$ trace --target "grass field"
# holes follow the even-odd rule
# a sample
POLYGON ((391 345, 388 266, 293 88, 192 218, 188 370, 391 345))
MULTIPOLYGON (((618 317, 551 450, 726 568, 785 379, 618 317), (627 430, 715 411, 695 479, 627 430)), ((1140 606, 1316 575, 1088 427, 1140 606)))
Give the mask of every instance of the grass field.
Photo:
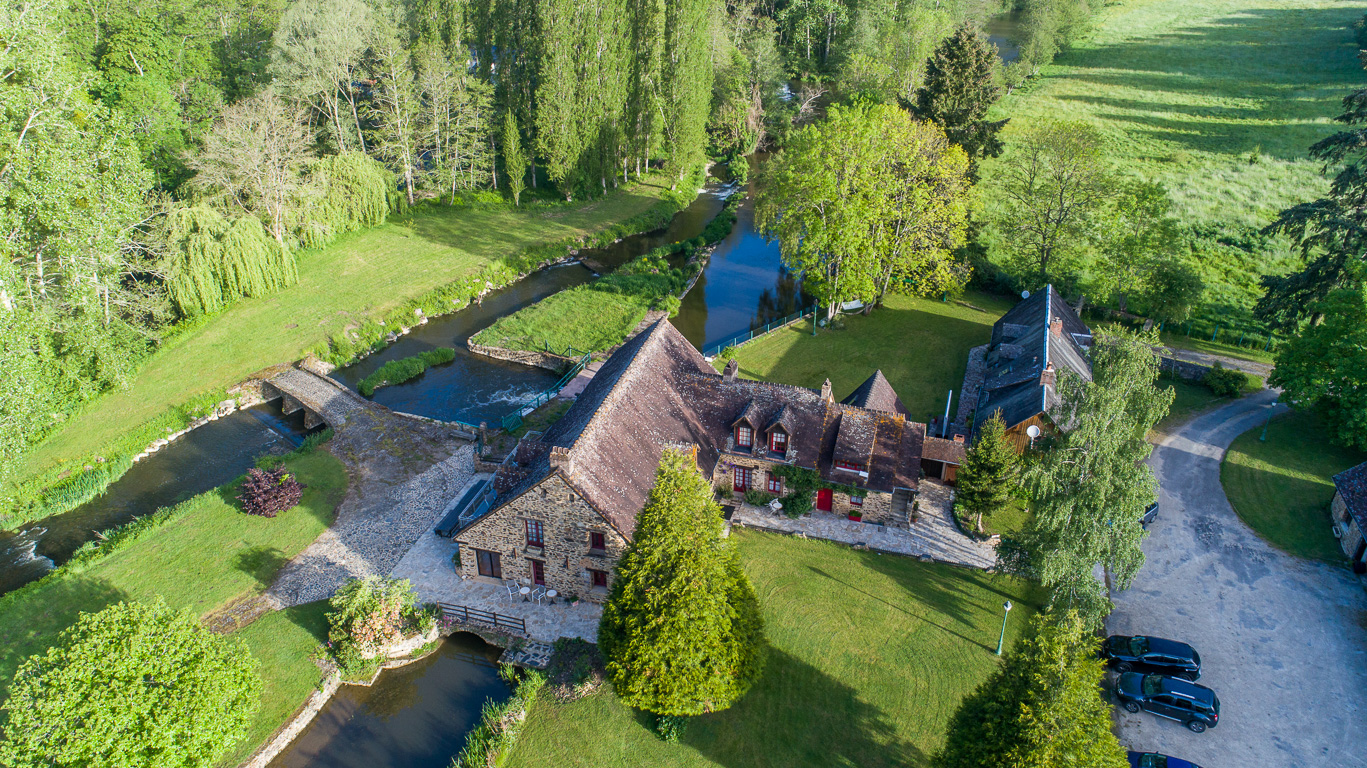
POLYGON ((20 474, 21 479, 99 450, 121 434, 197 394, 229 386, 261 368, 299 358, 305 348, 325 340, 332 332, 480 269, 492 261, 537 244, 590 233, 643 212, 658 202, 665 188, 642 183, 603 199, 579 205, 507 210, 477 210, 424 207, 415 215, 393 217, 387 225, 344 236, 327 248, 299 253, 298 284, 263 298, 243 300, 198 329, 171 340, 153 356, 128 388, 100 397, 32 452, 20 474))
POLYGON ((1160 379, 1159 386, 1172 388, 1175 392, 1175 397, 1170 407, 1168 415, 1157 424, 1154 430, 1164 432, 1184 422, 1196 414, 1220 403, 1227 402, 1228 398, 1217 397, 1206 385, 1180 380, 1165 379, 1160 379))
POLYGON ((712 766, 759 768, 809 765, 878 768, 882 766, 924 766, 942 742, 945 726, 961 699, 998 666, 995 650, 1005 598, 1014 603, 1007 630, 1008 645, 1022 633, 1041 597, 1024 582, 966 569, 853 550, 836 544, 740 530, 734 536, 761 603, 769 649, 765 674, 755 688, 731 710, 692 719, 679 744, 666 744, 650 730, 647 718, 623 705, 608 691, 565 704, 543 695, 505 765, 517 768, 556 766, 684 768, 712 766))
POLYGON ((810 322, 799 322, 739 348, 737 357, 741 376, 819 389, 828 376, 837 399, 845 397, 877 369, 882 370, 915 420, 924 421, 943 415, 947 393, 961 388, 969 348, 989 342, 992 324, 1014 303, 1007 299, 970 292, 960 301, 945 302, 894 295, 868 316, 844 316, 845 330, 821 330, 812 337, 810 322))
POLYGON ((546 349, 569 356, 606 350, 618 344, 643 318, 655 300, 652 296, 598 290, 597 282, 561 291, 539 302, 500 319, 470 340, 476 343, 509 349, 538 351, 546 349))
MULTIPOLYGON (((314 540, 330 524, 348 482, 342 464, 326 451, 318 450, 288 459, 288 463, 307 487, 301 505, 272 519, 243 514, 234 504, 235 485, 199 495, 176 517, 79 572, 69 572, 22 590, 0 601, 0 700, 4 695, 17 667, 27 657, 47 649, 81 612, 93 612, 118 601, 164 598, 169 605, 204 615, 239 597, 260 592, 271 582, 280 566, 314 540)), ((259 661, 266 692, 251 732, 254 743, 242 747, 249 751, 271 733, 301 702, 321 677, 308 655, 327 636, 321 625, 321 606, 306 606, 270 614, 239 632, 259 661)))
POLYGON ((1272 420, 1265 441, 1260 441, 1262 426, 1243 433, 1229 448, 1221 467, 1222 484, 1231 504, 1244 522, 1277 547, 1297 556, 1338 564, 1345 563, 1345 557, 1331 531, 1329 508, 1334 492, 1331 476, 1367 460, 1367 454, 1339 447, 1329 442, 1316 417, 1308 414, 1293 413, 1272 420))

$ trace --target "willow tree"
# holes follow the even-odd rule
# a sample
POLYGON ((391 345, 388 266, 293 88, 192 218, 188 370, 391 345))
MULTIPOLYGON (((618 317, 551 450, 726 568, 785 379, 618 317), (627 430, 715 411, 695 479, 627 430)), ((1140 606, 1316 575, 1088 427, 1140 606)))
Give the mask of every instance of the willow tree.
POLYGON ((319 246, 341 233, 359 230, 384 223, 390 211, 401 205, 404 200, 397 190, 394 174, 380 162, 360 152, 346 152, 321 158, 313 162, 308 169, 309 206, 301 224, 296 230, 299 241, 307 246, 319 246))
POLYGON ((370 5, 362 0, 301 0, 289 6, 282 16, 274 36, 270 72, 278 88, 297 104, 312 109, 328 127, 339 151, 355 148, 365 151, 366 147, 359 114, 356 89, 351 87, 371 37, 376 19, 370 5))
POLYGON ((756 226, 779 242, 785 264, 802 276, 804 289, 818 297, 832 317, 841 303, 857 299, 870 303, 892 290, 927 295, 959 287, 967 277, 967 270, 952 254, 963 241, 966 226, 967 158, 937 127, 916 122, 896 106, 880 105, 832 109, 828 119, 805 127, 789 136, 784 149, 772 159, 761 180, 756 206, 756 226))
POLYGON ((164 253, 163 271, 169 296, 177 311, 185 317, 216 313, 241 296, 261 296, 294 283, 297 279, 295 261, 289 250, 281 247, 264 229, 259 220, 250 216, 240 216, 230 220, 215 209, 203 204, 175 208, 166 213, 157 230, 157 244, 164 253))

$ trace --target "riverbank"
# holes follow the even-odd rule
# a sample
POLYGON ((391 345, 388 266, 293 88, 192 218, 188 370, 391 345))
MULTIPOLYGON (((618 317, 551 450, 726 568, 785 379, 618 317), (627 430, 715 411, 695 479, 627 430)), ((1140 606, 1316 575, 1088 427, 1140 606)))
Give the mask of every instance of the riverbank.
POLYGON ((440 294, 450 285, 473 289, 477 295, 512 281, 547 261, 564 258, 570 245, 613 241, 630 233, 630 227, 657 229, 691 198, 694 190, 670 191, 662 179, 648 177, 598 201, 573 205, 561 204, 484 210, 423 207, 371 230, 345 236, 327 248, 299 254, 299 284, 267 297, 242 301, 220 315, 170 338, 151 359, 127 389, 100 397, 37 448, 22 467, 0 510, 6 528, 34 518, 21 512, 58 482, 142 451, 150 443, 209 413, 225 396, 226 389, 264 367, 300 357, 306 349, 331 346, 328 339, 360 336, 393 312, 425 297, 444 299, 446 309, 460 308, 440 294), (553 243, 559 248, 554 255, 543 253, 553 243))

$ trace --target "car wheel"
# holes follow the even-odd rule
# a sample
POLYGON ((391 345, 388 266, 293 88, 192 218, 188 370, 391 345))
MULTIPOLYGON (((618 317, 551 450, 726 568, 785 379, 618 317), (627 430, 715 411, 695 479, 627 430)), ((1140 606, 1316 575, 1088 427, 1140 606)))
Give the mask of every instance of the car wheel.
POLYGON ((1116 668, 1117 672, 1123 674, 1131 672, 1133 668, 1131 664, 1127 662, 1123 662, 1118 664, 1116 668))
POLYGON ((1139 704, 1137 702, 1128 700, 1121 703, 1126 711, 1132 713, 1138 713, 1141 709, 1139 704))
POLYGON ((1197 720, 1191 720, 1186 725, 1193 733, 1201 733, 1206 732, 1207 726, 1203 721, 1197 720))

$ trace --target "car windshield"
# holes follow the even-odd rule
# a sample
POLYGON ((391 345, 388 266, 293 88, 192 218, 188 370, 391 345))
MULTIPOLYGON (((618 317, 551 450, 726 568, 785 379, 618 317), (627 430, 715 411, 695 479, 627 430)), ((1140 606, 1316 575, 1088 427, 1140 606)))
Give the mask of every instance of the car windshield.
POLYGON ((1141 768, 1167 768, 1168 761, 1166 756, 1155 754, 1143 755, 1140 761, 1141 768))
POLYGON ((1146 696, 1150 696, 1158 694, 1162 692, 1162 681, 1160 677, 1153 675, 1148 675, 1144 677, 1142 684, 1142 691, 1146 696))
POLYGON ((1137 657, 1146 653, 1149 647, 1147 638, 1143 637, 1134 637, 1130 639, 1130 654, 1137 657))

